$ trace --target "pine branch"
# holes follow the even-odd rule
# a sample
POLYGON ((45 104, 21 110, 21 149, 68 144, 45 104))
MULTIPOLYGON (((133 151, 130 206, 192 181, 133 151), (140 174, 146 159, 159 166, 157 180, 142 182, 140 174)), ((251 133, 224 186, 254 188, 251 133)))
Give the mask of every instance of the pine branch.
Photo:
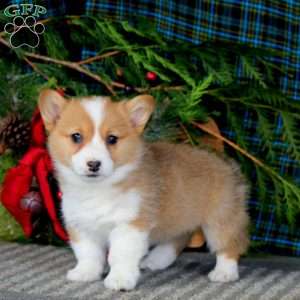
POLYGON ((267 154, 266 158, 271 162, 275 162, 276 154, 274 150, 274 145, 273 145, 271 137, 273 136, 275 129, 273 124, 275 124, 269 121, 270 115, 267 115, 267 114, 264 110, 257 108, 256 111, 258 118, 258 124, 257 128, 259 135, 260 133, 262 148, 267 150, 267 154))
POLYGON ((77 71, 84 74, 93 79, 103 84, 112 95, 116 95, 111 85, 107 84, 102 78, 102 77, 98 75, 93 73, 87 69, 81 66, 76 63, 57 59, 44 56, 38 54, 25 52, 25 56, 48 62, 50 62, 64 66, 77 71))
POLYGON ((266 185, 267 187, 267 180, 264 173, 260 171, 260 169, 258 165, 254 164, 255 168, 257 187, 256 189, 259 197, 259 199, 266 199, 268 193, 267 192, 266 185))
MULTIPOLYGON (((112 95, 115 95, 115 92, 113 90, 112 86, 108 85, 100 76, 91 72, 87 69, 81 66, 74 62, 70 62, 49 57, 33 53, 28 52, 24 52, 24 56, 29 57, 47 62, 49 62, 61 65, 77 71, 84 74, 93 79, 103 84, 112 95)), ((7 46, 7 47, 11 48, 11 47, 8 42, 7 42, 2 38, 0 38, 0 43, 7 46)))
POLYGON ((283 132, 285 140, 287 143, 288 147, 288 151, 297 162, 299 166, 300 158, 300 139, 299 128, 299 124, 296 124, 296 121, 288 114, 282 111, 281 116, 283 123, 283 132))
POLYGON ((147 57, 151 59, 152 57, 165 68, 172 71, 185 81, 186 83, 192 87, 195 87, 195 81, 190 75, 187 70, 184 66, 179 67, 178 65, 172 63, 166 59, 156 53, 151 49, 148 48, 146 49, 147 57))
MULTIPOLYGON (((120 53, 120 51, 113 51, 108 53, 101 55, 88 58, 88 59, 77 62, 66 61, 53 58, 33 53, 25 52, 24 55, 24 60, 38 73, 48 80, 48 76, 44 74, 37 68, 35 64, 34 64, 25 57, 29 57, 47 62, 49 62, 64 66, 77 71, 84 74, 101 83, 109 90, 112 95, 116 95, 112 87, 116 87, 122 89, 123 89, 127 86, 125 84, 114 81, 112 81, 108 84, 98 75, 81 66, 83 64, 87 64, 112 56, 116 55, 120 53)), ((160 85, 155 87, 143 88, 136 87, 135 90, 140 93, 145 92, 160 90, 179 90, 183 88, 180 86, 168 87, 162 86, 164 85, 160 85)), ((4 40, 5 39, 0 38, 0 43, 10 48, 11 48, 10 44, 4 40)))
POLYGON ((205 78, 197 85, 192 89, 190 96, 191 100, 194 104, 192 105, 198 104, 201 98, 206 92, 206 91, 213 81, 214 80, 214 76, 211 74, 205 78))
POLYGON ((243 122, 243 117, 239 116, 239 114, 234 112, 233 110, 234 108, 230 105, 227 102, 226 105, 226 112, 229 125, 230 125, 230 129, 234 131, 235 135, 235 138, 238 144, 245 149, 247 148, 247 142, 245 138, 244 139, 244 134, 242 126, 243 122))
MULTIPOLYGON (((65 53, 61 54, 60 50, 64 46, 63 42, 57 45, 54 41, 63 39, 57 31, 55 20, 61 21, 66 19, 54 19, 53 32, 47 32, 41 48, 45 55, 12 49, 7 41, 0 35, 0 43, 11 49, 9 55, 16 54, 18 59, 7 66, 0 60, 0 86, 1 102, 0 113, 3 114, 5 109, 23 109, 25 100, 29 99, 33 108, 37 92, 43 84, 52 87, 60 86, 71 88, 72 94, 81 95, 89 93, 91 88, 88 82, 79 80, 76 73, 83 74, 101 84, 96 86, 96 91, 103 91, 102 85, 113 95, 123 98, 127 84, 132 86, 135 93, 150 93, 157 98, 157 113, 152 119, 154 123, 150 124, 149 138, 153 140, 158 137, 174 138, 180 126, 190 144, 197 140, 197 131, 189 124, 204 120, 214 114, 223 114, 225 120, 232 128, 236 135, 235 143, 227 139, 226 143, 235 149, 243 168, 250 177, 256 173, 259 198, 263 200, 272 195, 279 212, 291 221, 299 210, 300 193, 296 183, 280 174, 271 165, 276 162, 276 151, 271 138, 276 127, 271 116, 280 114, 283 118, 283 136, 291 157, 299 161, 300 145, 298 129, 300 118, 300 105, 290 100, 276 89, 276 78, 272 78, 274 70, 278 71, 275 65, 265 60, 266 53, 258 50, 225 45, 204 44, 196 47, 179 43, 174 48, 174 43, 163 39, 149 27, 149 21, 134 27, 127 22, 102 21, 95 17, 68 18, 67 26, 76 26, 76 30, 70 29, 72 40, 79 46, 92 47, 98 55, 79 61, 67 61, 71 54, 67 46, 65 53), (256 131, 261 139, 260 150, 265 151, 256 156, 248 152, 251 146, 242 124, 241 109, 248 109, 259 119, 256 131), (236 63, 239 59, 246 78, 236 79, 236 63), (148 70, 157 73, 158 80, 154 83, 146 80, 145 75, 148 70), (28 75, 24 75, 24 60, 34 70, 28 75), (122 82, 116 81, 116 71, 120 67, 123 71, 122 82), (263 153, 267 153, 265 162, 260 159, 263 153), (227 113, 223 111, 224 105, 227 109, 227 113), (11 100, 16 99, 16 106, 11 100), (26 84, 30 80, 31 85, 26 84)), ((223 136, 219 134, 220 140, 225 141, 223 136)))
POLYGON ((263 76, 255 66, 251 64, 247 56, 241 56, 240 58, 245 75, 251 79, 254 79, 261 87, 266 88, 267 88, 267 86, 263 79, 263 76))

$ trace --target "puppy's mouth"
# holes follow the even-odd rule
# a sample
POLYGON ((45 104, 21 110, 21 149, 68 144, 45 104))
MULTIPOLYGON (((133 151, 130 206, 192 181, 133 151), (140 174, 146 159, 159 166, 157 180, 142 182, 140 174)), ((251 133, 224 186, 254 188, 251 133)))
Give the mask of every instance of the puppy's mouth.
POLYGON ((95 180, 100 181, 98 180, 102 180, 106 177, 101 173, 88 173, 84 174, 81 176, 87 180, 95 180))
POLYGON ((100 174, 87 174, 86 176, 89 178, 95 178, 100 177, 100 174))

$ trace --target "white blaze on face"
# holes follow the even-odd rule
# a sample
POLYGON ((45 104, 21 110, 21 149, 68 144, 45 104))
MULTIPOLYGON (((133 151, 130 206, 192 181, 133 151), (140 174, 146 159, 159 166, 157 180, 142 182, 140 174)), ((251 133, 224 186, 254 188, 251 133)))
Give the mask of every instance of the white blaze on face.
POLYGON ((110 176, 113 172, 113 162, 110 155, 105 142, 102 138, 100 134, 100 128, 105 116, 105 101, 102 97, 97 97, 93 100, 85 100, 81 101, 81 104, 90 117, 93 124, 93 136, 90 142, 83 146, 81 150, 72 156, 72 165, 75 172, 80 175, 89 175, 89 168, 87 163, 91 161, 100 161, 101 163, 99 175, 105 177, 110 176))

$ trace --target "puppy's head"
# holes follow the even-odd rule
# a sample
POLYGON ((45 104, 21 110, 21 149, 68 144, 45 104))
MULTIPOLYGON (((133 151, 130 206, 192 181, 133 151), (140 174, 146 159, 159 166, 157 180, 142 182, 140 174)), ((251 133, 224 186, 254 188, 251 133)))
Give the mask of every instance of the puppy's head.
POLYGON ((49 133, 48 144, 49 150, 53 160, 58 164, 71 170, 75 175, 85 179, 102 180, 111 176, 119 168, 125 165, 135 164, 140 157, 142 152, 142 143, 140 137, 146 124, 149 119, 154 108, 154 100, 152 96, 146 95, 140 95, 128 101, 112 102, 110 98, 102 97, 96 97, 84 98, 76 100, 67 100, 54 90, 45 90, 41 92, 39 99, 39 107, 46 128, 49 133))

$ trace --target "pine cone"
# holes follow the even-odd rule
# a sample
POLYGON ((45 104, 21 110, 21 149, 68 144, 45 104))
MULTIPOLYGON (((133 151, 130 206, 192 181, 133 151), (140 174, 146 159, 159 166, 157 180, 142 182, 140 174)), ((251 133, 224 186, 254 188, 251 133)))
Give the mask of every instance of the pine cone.
POLYGON ((31 137, 31 127, 30 122, 22 120, 19 115, 15 113, 12 113, 0 121, 0 155, 8 148, 14 150, 20 150, 26 148, 29 144, 31 137))

